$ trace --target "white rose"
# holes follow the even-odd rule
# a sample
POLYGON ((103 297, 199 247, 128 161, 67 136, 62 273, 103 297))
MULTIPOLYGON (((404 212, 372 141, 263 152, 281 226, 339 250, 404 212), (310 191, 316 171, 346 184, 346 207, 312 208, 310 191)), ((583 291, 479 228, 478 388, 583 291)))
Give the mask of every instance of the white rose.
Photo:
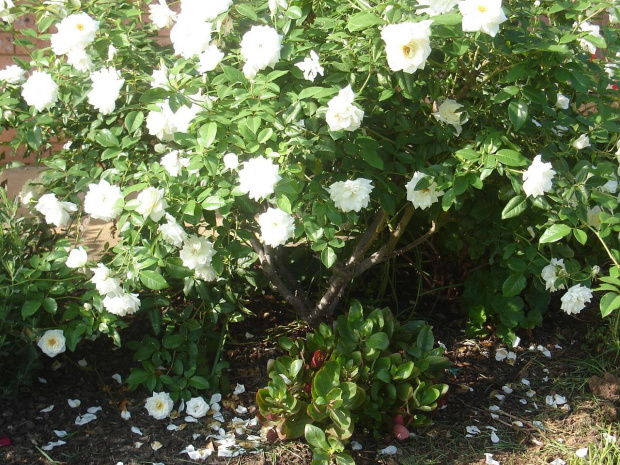
POLYGON ((406 184, 407 196, 407 200, 412 202, 415 208, 425 209, 430 207, 433 203, 437 202, 440 196, 445 193, 442 191, 437 191, 437 184, 434 182, 424 189, 419 190, 415 190, 416 186, 420 180, 428 176, 426 174, 416 171, 410 181, 406 184))
POLYGON ((112 67, 102 69, 91 74, 92 86, 91 90, 88 94, 88 102, 104 115, 111 113, 115 108, 116 101, 120 95, 120 91, 125 82, 118 71, 112 67))
POLYGON ((385 43, 388 65, 392 71, 402 71, 406 73, 412 73, 419 69, 424 69, 426 61, 431 52, 430 43, 430 37, 431 33, 430 28, 433 20, 426 20, 415 23, 409 22, 388 25, 381 31, 381 36, 385 43))
POLYGON ((20 67, 16 65, 9 65, 4 69, 0 71, 0 81, 3 81, 9 84, 16 84, 20 83, 25 80, 26 71, 20 67))
POLYGON ((170 141, 174 139, 174 132, 186 133, 188 131, 192 121, 200 109, 199 105, 192 105, 190 108, 184 105, 177 109, 175 114, 169 106, 168 100, 167 102, 157 104, 162 111, 150 111, 146 119, 146 123, 149 134, 153 135, 164 141, 170 141))
POLYGON ((176 18, 176 13, 169 8, 165 0, 158 0, 160 4, 153 4, 149 5, 149 18, 154 25, 159 29, 166 28, 170 27, 174 22, 176 18))
POLYGON ((22 86, 22 90, 21 94, 28 105, 33 105, 39 112, 50 108, 55 104, 58 99, 58 86, 47 72, 35 71, 32 74, 22 86))
POLYGON ((179 16, 177 21, 170 31, 170 39, 174 48, 175 54, 182 56, 184 58, 189 59, 206 51, 210 47, 212 24, 204 22, 200 18, 183 13, 179 16))
POLYGON ((58 200, 54 194, 49 193, 40 197, 40 198, 35 206, 35 210, 44 215, 46 223, 59 227, 65 226, 70 221, 70 213, 77 212, 77 205, 70 202, 62 202, 58 200))
POLYGON ((320 65, 319 61, 319 57, 317 53, 313 50, 310 51, 310 56, 305 58, 303 62, 296 63, 295 66, 299 68, 303 73, 305 79, 313 82, 318 74, 322 76, 324 75, 324 68, 320 65))
MULTIPOLYGON (((587 51, 591 54, 595 54, 597 49, 596 45, 588 40, 587 37, 591 36, 599 38, 602 38, 600 31, 600 26, 592 24, 588 22, 581 22, 578 27, 580 32, 588 33, 588 36, 584 37, 579 38, 579 43, 583 50, 587 51)), ((576 23, 573 25, 576 26, 576 23)))
POLYGON ((201 73, 205 73, 214 70, 219 64, 224 57, 224 53, 219 50, 217 46, 211 44, 204 52, 199 55, 199 62, 198 71, 201 73))
POLYGON ((165 155, 161 158, 160 163, 168 172, 172 177, 177 177, 179 173, 183 167, 187 168, 190 162, 189 158, 185 157, 181 157, 182 151, 174 150, 169 153, 165 155))
POLYGON ((10 24, 14 21, 15 17, 15 16, 11 14, 7 11, 15 6, 13 1, 11 0, 0 0, 0 19, 3 19, 1 20, 10 24))
POLYGON ((462 111, 460 110, 464 106, 451 99, 446 99, 438 108, 437 112, 431 113, 437 120, 451 125, 455 128, 457 136, 459 136, 462 130, 462 125, 468 121, 468 117, 462 118, 462 111))
POLYGON ((341 130, 350 131, 354 131, 360 127, 364 115, 364 111, 353 104, 355 96, 350 85, 339 91, 339 94, 331 99, 328 103, 328 108, 326 114, 326 121, 329 126, 330 131, 336 131, 341 130))
POLYGON ((145 407, 150 415, 156 419, 160 420, 168 417, 172 410, 174 404, 169 394, 164 392, 153 392, 153 395, 146 400, 145 407))
POLYGON ((197 18, 203 21, 211 21, 217 18, 221 14, 227 11, 234 2, 231 0, 211 0, 207 1, 203 0, 181 0, 181 10, 183 14, 187 14, 197 18))
POLYGON ((207 239, 194 235, 190 235, 185 241, 183 247, 180 252, 180 257, 184 265, 191 270, 195 270, 202 265, 209 265, 216 252, 213 248, 213 246, 207 239))
POLYGON ((194 270, 194 275, 196 279, 198 279, 209 282, 216 280, 217 276, 218 276, 216 271, 214 267, 210 264, 206 264, 198 265, 194 270))
POLYGON ((552 258, 549 264, 542 269, 541 276, 544 281, 545 281, 546 289, 551 292, 555 292, 556 290, 565 288, 564 284, 560 284, 556 289, 555 284, 559 277, 566 276, 566 270, 563 259, 558 259, 552 258))
POLYGON ((570 99, 564 95, 560 93, 557 93, 557 98, 555 106, 556 108, 566 110, 569 108, 570 99))
POLYGON ((94 65, 90 57, 85 49, 79 49, 75 50, 72 50, 67 53, 67 63, 75 68, 76 70, 84 72, 89 72, 93 70, 94 65))
POLYGON ((586 148, 590 146, 590 142, 589 138, 586 134, 582 134, 574 141, 573 141, 572 145, 575 149, 580 150, 586 148))
POLYGON ((543 194, 552 189, 552 180, 556 173, 552 168, 551 163, 544 163, 541 159, 541 155, 537 155, 530 166, 523 174, 523 189, 527 197, 531 196, 535 197, 543 194))
POLYGON ((444 14, 450 12, 456 5, 460 0, 417 0, 418 8, 423 8, 418 10, 419 13, 425 13, 430 16, 434 16, 444 14))
POLYGON ((188 237, 182 226, 180 226, 170 214, 166 213, 167 223, 163 224, 159 226, 158 231, 162 234, 162 238, 168 243, 176 247, 180 247, 187 238, 188 237))
POLYGON ((69 268, 75 269, 84 267, 88 260, 88 256, 86 250, 81 246, 71 250, 65 263, 65 265, 69 268))
POLYGON ((587 224, 596 229, 600 229, 601 223, 600 215, 603 210, 598 205, 590 209, 588 206, 586 213, 587 215, 587 224))
POLYGON ((268 5, 270 12, 271 16, 275 16, 276 12, 277 14, 278 9, 285 10, 288 8, 288 1, 286 0, 268 0, 268 5))
POLYGON ((119 316, 124 316, 133 314, 139 310, 141 303, 138 297, 138 294, 124 292, 117 294, 108 294, 103 300, 103 306, 108 312, 119 316))
POLYGON ((328 189, 330 196, 336 207, 345 212, 352 211, 359 212, 362 208, 366 208, 370 200, 370 194, 373 189, 372 181, 364 178, 359 178, 354 180, 340 181, 333 183, 328 189))
POLYGON ((257 201, 270 195, 274 192, 275 186, 281 179, 279 172, 279 165, 275 164, 270 160, 262 156, 260 156, 243 163, 243 167, 239 172, 240 191, 248 194, 250 198, 257 201))
POLYGON ((56 25, 58 32, 50 37, 52 51, 57 55, 61 55, 66 54, 73 50, 84 49, 93 42, 99 27, 99 22, 93 19, 85 12, 69 15, 56 25))
POLYGON ((136 211, 145 218, 150 217, 154 222, 158 222, 165 214, 165 209, 169 206, 164 197, 165 194, 164 189, 157 189, 154 187, 149 187, 139 193, 136 200, 141 204, 136 209, 136 211))
POLYGON ((186 412, 190 415, 195 418, 201 418, 205 416, 209 410, 209 406, 207 402, 201 397, 196 397, 190 399, 186 404, 186 412))
POLYGON ((576 314, 580 313, 587 303, 591 301, 593 295, 590 289, 580 284, 578 284, 568 289, 568 290, 561 298, 561 309, 568 314, 576 314))
POLYGON ((66 340, 64 334, 62 330, 47 330, 44 334, 39 340, 37 344, 42 351, 47 355, 52 358, 61 353, 65 352, 66 348, 66 340))
POLYGON ((501 6, 502 0, 464 0, 459 3, 459 9, 462 15, 462 30, 465 32, 475 32, 480 31, 494 37, 499 30, 499 25, 507 20, 501 6))
POLYGON ((99 262, 96 268, 91 268, 93 275, 90 280, 91 283, 95 284, 97 290, 103 297, 109 294, 118 295, 122 293, 122 289, 120 286, 120 280, 117 278, 111 277, 111 273, 108 267, 99 262))
POLYGON ((224 155, 223 160, 226 169, 232 170, 237 169, 239 165, 238 156, 234 153, 231 152, 224 155))
POLYGON ((276 247, 285 243, 294 236, 294 221, 292 216, 278 208, 270 208, 266 212, 259 215, 258 220, 260 228, 260 233, 263 243, 272 247, 276 247))
POLYGON ((94 219, 100 219, 104 221, 110 221, 118 216, 122 211, 124 204, 124 197, 119 186, 111 185, 106 181, 102 180, 97 184, 90 184, 84 200, 84 211, 94 219))
POLYGON ((241 56, 246 62, 243 68, 244 75, 249 79, 253 79, 259 71, 269 67, 273 68, 280 59, 280 53, 282 46, 281 42, 282 38, 275 29, 269 26, 252 26, 251 30, 245 33, 241 41, 241 56))

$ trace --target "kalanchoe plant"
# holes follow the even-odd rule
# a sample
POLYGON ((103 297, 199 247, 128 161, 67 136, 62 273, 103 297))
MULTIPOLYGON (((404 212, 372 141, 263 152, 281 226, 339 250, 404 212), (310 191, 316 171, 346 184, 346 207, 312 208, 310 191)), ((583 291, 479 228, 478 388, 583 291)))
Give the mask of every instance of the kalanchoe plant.
POLYGON ((448 386, 439 382, 443 372, 450 364, 443 354, 443 348, 435 346, 431 327, 422 321, 410 321, 403 325, 398 322, 388 308, 364 312, 360 302, 354 301, 349 311, 338 317, 332 328, 324 324, 303 339, 281 338, 279 342, 290 353, 269 363, 269 386, 258 391, 257 400, 263 423, 274 427, 280 439, 287 439, 305 436, 312 447, 318 464, 328 464, 333 457, 339 464, 351 459, 343 449, 354 432, 369 431, 382 438, 385 432, 401 439, 408 435, 408 428, 429 425, 430 421, 426 414, 437 408, 438 403, 447 392, 448 386))

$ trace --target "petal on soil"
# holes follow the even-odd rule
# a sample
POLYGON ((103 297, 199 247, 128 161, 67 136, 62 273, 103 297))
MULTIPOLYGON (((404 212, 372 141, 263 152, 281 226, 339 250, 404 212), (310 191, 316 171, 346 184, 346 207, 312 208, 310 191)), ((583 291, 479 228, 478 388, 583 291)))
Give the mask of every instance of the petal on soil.
POLYGON ((59 440, 58 441, 52 442, 50 442, 46 445, 41 447, 42 450, 49 451, 58 446, 65 445, 66 443, 65 441, 59 440))
POLYGON ((574 453, 580 458, 585 458, 588 454, 588 447, 586 447, 584 448, 579 449, 574 453))
POLYGON ((391 445, 385 448, 380 450, 379 453, 382 454, 389 455, 393 455, 397 453, 398 451, 398 450, 395 446, 391 445))
POLYGON ((80 426, 89 423, 97 418, 95 415, 90 413, 87 413, 82 416, 78 415, 78 416, 75 421, 75 424, 80 426))
POLYGON ((137 427, 136 426, 132 426, 131 429, 132 432, 141 436, 143 436, 143 434, 141 430, 137 427))
POLYGON ((58 437, 62 438, 67 436, 67 432, 62 430, 53 430, 53 431, 56 435, 58 437))
POLYGON ((42 413, 45 413, 50 412, 54 409, 54 405, 51 405, 39 411, 42 413))
POLYGON ((77 399, 67 399, 68 405, 72 408, 76 408, 80 406, 81 405, 81 401, 77 399))
POLYGON ((492 432, 490 437, 492 442, 495 443, 501 442, 500 441, 500 439, 495 432, 492 432))

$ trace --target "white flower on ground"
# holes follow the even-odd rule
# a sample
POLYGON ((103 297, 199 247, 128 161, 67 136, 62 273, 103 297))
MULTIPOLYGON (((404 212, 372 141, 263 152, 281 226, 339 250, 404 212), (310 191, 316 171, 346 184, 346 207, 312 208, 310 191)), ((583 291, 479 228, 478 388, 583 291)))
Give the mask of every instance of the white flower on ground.
POLYGON ((234 153, 231 152, 224 155, 223 159, 224 165, 226 169, 233 170, 238 168, 239 164, 238 156, 234 153))
POLYGON ((258 221, 260 228, 260 233, 263 243, 272 247, 276 247, 285 243, 294 236, 294 221, 292 216, 278 208, 268 208, 268 210, 258 216, 258 221))
POLYGON ((370 194, 373 189, 372 181, 364 178, 360 178, 352 180, 339 181, 332 184, 328 189, 330 196, 336 207, 344 212, 352 211, 359 212, 362 208, 366 208, 370 200, 370 194))
POLYGON ((167 222, 159 226, 158 231, 162 234, 162 238, 168 243, 176 247, 181 247, 183 243, 188 237, 182 226, 178 224, 174 218, 170 214, 166 213, 166 218, 167 222))
POLYGON ((166 28, 170 27, 174 22, 176 18, 176 13, 169 8, 165 0, 158 0, 158 3, 154 3, 149 6, 149 18, 154 25, 159 29, 166 28))
POLYGON ((268 159, 262 156, 259 156, 243 163, 243 167, 239 172, 239 190, 244 193, 247 193, 250 198, 257 201, 270 195, 274 192, 275 186, 281 179, 279 172, 279 165, 268 159))
POLYGON ((564 95, 560 93, 557 93, 557 99, 555 105, 556 108, 566 110, 569 108, 570 99, 564 95))
POLYGON ((94 65, 91 58, 88 54, 85 49, 76 49, 68 52, 67 57, 67 63, 75 68, 76 70, 84 72, 89 72, 93 70, 94 65))
POLYGON ((86 250, 81 246, 71 250, 65 263, 65 265, 69 268, 75 269, 84 267, 88 260, 88 256, 86 250))
POLYGON ((586 211, 587 220, 587 224, 592 227, 596 229, 600 229, 601 223, 600 214, 602 213, 602 209, 598 205, 590 209, 589 206, 586 211))
POLYGON ((388 64, 392 71, 402 71, 406 73, 412 73, 419 69, 424 69, 427 59, 431 52, 430 43, 430 37, 431 33, 430 28, 433 20, 424 20, 416 23, 412 22, 406 22, 388 25, 381 31, 381 36, 384 41, 388 64))
POLYGON ((169 394, 165 392, 153 392, 152 396, 146 399, 145 407, 150 415, 156 419, 160 420, 168 417, 173 407, 173 402, 169 394))
POLYGON ((198 460, 205 460, 212 454, 212 450, 208 448, 200 449, 195 449, 193 445, 189 445, 179 453, 187 453, 190 459, 195 461, 198 460))
POLYGON ((178 150, 174 150, 161 157, 160 164, 166 169, 170 176, 177 177, 182 168, 186 168, 189 166, 190 162, 189 158, 180 156, 183 154, 178 150))
POLYGON ((47 72, 38 71, 34 71, 22 86, 22 90, 21 94, 28 105, 33 105, 39 112, 50 108, 55 104, 58 99, 58 86, 52 78, 47 72))
POLYGON ((546 289, 550 291, 550 292, 554 292, 559 289, 564 289, 566 285, 560 284, 556 289, 555 285, 556 281, 561 277, 567 275, 566 270, 563 259, 552 258, 549 264, 542 269, 541 276, 544 281, 545 281, 546 289))
POLYGON ((89 184, 89 188, 84 200, 84 211, 94 219, 100 219, 104 221, 110 221, 118 216, 123 209, 124 203, 124 197, 119 186, 111 185, 105 180, 100 180, 98 184, 89 184))
POLYGON ((52 358, 61 353, 65 352, 66 348, 66 340, 64 334, 62 330, 47 330, 44 334, 39 340, 37 344, 42 351, 47 355, 52 358))
POLYGON ((164 197, 165 193, 164 189, 158 189, 154 187, 149 187, 138 193, 137 200, 140 204, 135 211, 145 218, 150 217, 154 222, 158 222, 165 214, 165 210, 169 205, 164 197))
POLYGON ((310 56, 305 58, 303 62, 299 62, 295 64, 303 73, 305 79, 309 81, 313 82, 318 74, 322 76, 324 75, 324 68, 320 65, 319 61, 319 57, 317 53, 313 50, 310 51, 310 56))
POLYGON ((109 67, 97 71, 91 74, 92 86, 91 90, 88 94, 88 102, 105 116, 115 110, 116 101, 120 95, 120 91, 125 81, 121 76, 120 72, 113 67, 109 67))
POLYGON ((280 59, 280 55, 282 46, 282 36, 278 34, 274 28, 265 25, 259 26, 254 25, 249 31, 245 33, 241 41, 241 55, 245 62, 243 68, 243 72, 247 79, 253 80, 258 72, 268 67, 273 68, 280 59))
POLYGON ((537 197, 552 189, 552 180, 556 173, 552 168, 551 163, 544 163, 541 159, 541 155, 537 155, 534 159, 532 163, 523 174, 523 189, 527 197, 532 196, 537 197))
POLYGON ((26 71, 20 67, 16 65, 10 65, 0 71, 0 80, 9 84, 19 84, 25 80, 26 71))
POLYGON ((510 363, 516 361, 516 355, 515 353, 504 348, 500 348, 496 350, 496 352, 495 357, 496 361, 501 361, 506 360, 510 363))
POLYGON ((587 303, 591 301, 593 295, 590 289, 580 284, 577 284, 568 289, 568 290, 561 298, 561 309, 568 314, 576 314, 580 313, 587 303))
POLYGON ((209 410, 209 406, 207 402, 201 397, 195 397, 186 402, 186 412, 190 415, 195 418, 201 418, 205 416, 209 410))
POLYGON ((465 32, 475 32, 480 31, 494 37, 499 30, 499 25, 507 20, 501 6, 502 0, 464 0, 459 3, 459 9, 462 15, 462 30, 465 32))
POLYGON ((50 38, 52 50, 56 55, 63 55, 69 53, 70 51, 84 49, 94 41, 97 32, 99 28, 99 22, 90 17, 86 12, 69 15, 56 25, 58 32, 52 35, 50 38))
POLYGON ((407 196, 407 200, 412 202, 415 208, 425 209, 430 207, 433 203, 437 202, 440 196, 444 194, 443 190, 437 191, 437 185, 434 181, 426 188, 419 190, 415 190, 416 186, 421 179, 428 177, 426 174, 416 171, 410 181, 406 184, 407 196))
POLYGON ((212 24, 206 22, 198 17, 187 14, 182 14, 178 16, 177 21, 170 31, 170 39, 174 48, 175 54, 182 56, 184 58, 189 59, 204 52, 210 47, 212 24))
POLYGON ((418 0, 418 13, 425 13, 432 17, 433 16, 444 14, 450 12, 457 4, 461 0, 418 0))
POLYGON ((92 283, 96 286, 97 291, 104 296, 110 294, 117 295, 121 293, 122 289, 120 286, 120 279, 111 277, 111 270, 102 263, 98 263, 97 267, 89 269, 94 273, 90 281, 92 283))
POLYGON ((184 243, 183 247, 180 252, 180 257, 184 265, 191 270, 195 270, 203 265, 210 265, 212 258, 216 253, 211 243, 207 239, 194 235, 190 235, 184 243))
POLYGON ((201 73, 205 73, 213 70, 217 67, 224 57, 224 53, 215 45, 210 45, 204 52, 199 55, 199 62, 198 71, 201 73))
POLYGON ((468 121, 467 117, 462 118, 463 111, 460 109, 464 106, 451 99, 446 99, 438 108, 437 112, 431 113, 438 121, 452 125, 455 129, 457 136, 459 136, 462 130, 462 125, 468 121))
POLYGON ((592 36, 598 38, 602 38, 600 31, 600 26, 592 24, 586 21, 579 24, 579 31, 583 33, 588 33, 588 35, 584 37, 579 38, 579 43, 583 50, 587 51, 591 54, 595 54, 597 49, 596 45, 588 40, 588 36, 592 36))
POLYGON ((353 104, 355 96, 350 85, 340 90, 338 95, 334 97, 328 102, 328 106, 326 114, 326 120, 330 131, 336 131, 341 130, 350 131, 354 131, 361 126, 361 122, 364 116, 364 111, 353 104))
POLYGON ((586 148, 590 146, 590 142, 589 137, 585 134, 581 134, 576 140, 572 142, 572 145, 575 149, 580 150, 586 148))
POLYGON ((59 227, 65 226, 70 221, 70 213, 77 212, 77 205, 70 202, 63 202, 58 200, 55 194, 49 193, 40 197, 40 198, 35 206, 35 210, 44 215, 46 223, 59 227))
POLYGON ((231 0, 211 0, 207 1, 203 0, 181 0, 181 11, 183 15, 189 15, 197 18, 203 21, 211 21, 217 18, 221 14, 227 11, 234 2, 231 0))
POLYGON ((122 292, 119 294, 108 294, 103 300, 103 306, 108 312, 119 316, 124 316, 134 314, 139 310, 141 303, 138 297, 138 294, 132 293, 122 292))

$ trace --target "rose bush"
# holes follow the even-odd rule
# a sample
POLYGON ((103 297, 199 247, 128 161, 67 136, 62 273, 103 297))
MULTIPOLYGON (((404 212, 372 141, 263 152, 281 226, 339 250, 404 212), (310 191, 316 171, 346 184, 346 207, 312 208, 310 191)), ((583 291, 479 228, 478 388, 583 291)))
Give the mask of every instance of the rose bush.
MULTIPOLYGON (((209 388, 225 365, 218 360, 228 324, 243 318, 248 292, 269 283, 308 322, 315 325, 335 312, 351 283, 374 266, 409 252, 432 237, 436 248, 450 251, 457 261, 477 261, 485 265, 467 278, 464 296, 472 333, 483 334, 489 318, 501 336, 511 339, 518 328, 539 325, 550 298, 542 272, 552 258, 565 260, 561 284, 589 289, 597 272, 603 316, 620 307, 617 194, 618 93, 612 86, 617 76, 618 34, 614 26, 596 26, 615 9, 613 3, 581 0, 575 3, 485 0, 397 2, 279 1, 159 2, 70 0, 50 3, 23 1, 7 10, 11 17, 36 14, 34 27, 13 31, 16 44, 31 51, 31 59, 0 71, 2 126, 17 129, 11 145, 38 154, 59 139, 66 147, 40 162, 50 170, 31 202, 46 224, 65 226, 72 249, 81 246, 79 232, 88 217, 114 221, 120 242, 80 267, 64 263, 62 272, 91 279, 78 298, 93 308, 92 332, 109 330, 99 319, 144 312, 149 316, 154 334, 133 345, 140 365, 128 382, 189 400, 192 388, 209 388), (160 46, 158 28, 169 28, 171 45, 160 46)), ((55 322, 73 342, 81 337, 70 313, 55 322)), ((588 300, 585 292, 571 292, 567 311, 576 312, 588 300)))

